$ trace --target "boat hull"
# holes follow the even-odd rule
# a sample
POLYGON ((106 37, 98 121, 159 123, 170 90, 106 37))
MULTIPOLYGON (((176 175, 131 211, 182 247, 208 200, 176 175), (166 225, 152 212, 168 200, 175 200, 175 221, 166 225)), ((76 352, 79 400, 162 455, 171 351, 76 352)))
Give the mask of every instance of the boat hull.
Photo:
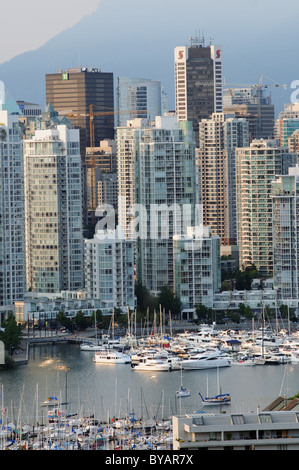
POLYGON ((222 360, 205 361, 197 360, 199 361, 193 360, 183 360, 182 363, 182 368, 185 370, 199 370, 212 369, 226 367, 230 367, 231 365, 231 361, 227 359, 220 359, 222 360))

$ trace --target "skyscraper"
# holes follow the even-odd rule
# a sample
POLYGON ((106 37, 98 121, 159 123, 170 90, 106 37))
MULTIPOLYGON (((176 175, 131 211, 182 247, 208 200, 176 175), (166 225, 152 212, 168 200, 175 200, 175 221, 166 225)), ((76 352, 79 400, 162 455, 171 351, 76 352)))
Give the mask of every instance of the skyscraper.
POLYGON ((176 111, 179 121, 192 121, 197 141, 198 122, 202 119, 208 119, 214 113, 222 112, 223 108, 222 85, 222 51, 221 47, 212 45, 206 46, 203 38, 192 38, 189 48, 186 46, 176 47, 174 52, 175 68, 175 105, 176 111))
POLYGON ((167 112, 165 96, 165 93, 160 81, 138 78, 117 77, 117 126, 126 126, 126 121, 137 118, 147 118, 154 121, 156 116, 160 116, 167 112))
POLYGON ((236 228, 236 192, 235 169, 235 154, 236 148, 249 145, 249 127, 246 119, 236 118, 234 114, 214 113, 211 118, 202 120, 199 124, 199 147, 197 151, 197 160, 198 182, 199 199, 202 205, 203 215, 203 224, 211 228, 213 235, 219 235, 222 245, 232 245, 236 244, 237 235, 236 228))
POLYGON ((55 293, 64 290, 75 290, 83 288, 83 253, 81 159, 80 152, 79 130, 70 129, 65 125, 58 125, 57 128, 37 130, 32 138, 24 140, 25 209, 27 289, 36 292, 55 293))
POLYGON ((277 290, 277 294, 278 300, 284 304, 288 304, 294 299, 298 304, 299 296, 299 257, 298 253, 299 239, 299 224, 298 220, 299 210, 299 166, 289 169, 289 174, 280 177, 272 183, 273 221, 274 267, 273 271, 274 279, 274 284, 277 290))
POLYGON ((25 288, 25 257, 24 224, 24 183, 22 145, 23 135, 18 121, 20 116, 18 115, 19 109, 16 103, 4 103, 0 101, 0 216, 0 309, 3 313, 7 307, 11 311, 15 300, 23 300, 25 288))
POLYGON ((254 264, 261 274, 267 276, 273 272, 273 217, 271 193, 272 182, 280 175, 286 175, 289 168, 295 165, 297 161, 297 154, 291 154, 286 147, 279 147, 277 140, 262 140, 254 140, 249 147, 236 149, 236 180, 237 214, 237 240, 239 251, 239 262, 241 268, 254 264))
POLYGON ((127 237, 135 239, 137 247, 136 261, 137 265, 137 277, 140 282, 153 292, 159 292, 163 286, 168 285, 173 288, 173 234, 182 232, 185 221, 186 227, 194 225, 196 197, 195 184, 195 154, 194 135, 191 123, 179 123, 176 116, 156 117, 155 125, 150 125, 148 121, 140 119, 129 121, 127 127, 117 127, 118 162, 119 224, 124 228, 127 237))
POLYGON ((70 118, 74 127, 81 129, 80 138, 81 144, 81 151, 85 152, 85 148, 91 146, 90 137, 90 106, 93 106, 94 119, 94 147, 99 146, 101 140, 114 138, 114 94, 113 73, 102 72, 97 68, 83 68, 80 67, 46 75, 46 102, 51 104, 55 110, 64 114, 74 114, 70 118))

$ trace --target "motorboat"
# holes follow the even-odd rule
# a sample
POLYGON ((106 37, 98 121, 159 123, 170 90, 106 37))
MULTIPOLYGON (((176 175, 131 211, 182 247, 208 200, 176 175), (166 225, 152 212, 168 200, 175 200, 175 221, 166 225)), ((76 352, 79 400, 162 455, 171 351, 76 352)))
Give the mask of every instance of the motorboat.
POLYGON ((156 358, 142 358, 137 365, 132 365, 132 368, 137 371, 170 371, 171 369, 171 364, 165 362, 160 359, 156 358))
POLYGON ((131 363, 131 357, 128 355, 117 351, 111 350, 104 350, 102 351, 96 351, 93 358, 94 362, 102 364, 126 364, 131 363))
POLYGON ((211 353, 203 354, 192 356, 191 355, 188 359, 184 359, 181 361, 181 365, 184 370, 195 370, 208 369, 226 367, 230 367, 232 362, 230 358, 225 354, 217 352, 213 352, 211 353))
POLYGON ((80 350, 83 351, 91 351, 89 352, 97 351, 101 351, 105 349, 102 345, 97 344, 90 342, 86 343, 82 343, 80 346, 80 350))

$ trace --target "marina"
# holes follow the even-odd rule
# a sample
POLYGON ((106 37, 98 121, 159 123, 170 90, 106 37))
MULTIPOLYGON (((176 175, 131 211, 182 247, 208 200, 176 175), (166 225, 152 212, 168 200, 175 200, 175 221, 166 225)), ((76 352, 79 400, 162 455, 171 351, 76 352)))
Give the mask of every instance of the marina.
MULTIPOLYGON (((231 331, 216 331, 211 328, 204 328, 205 334, 204 345, 198 338, 203 333, 187 332, 176 335, 172 338, 163 336, 164 347, 160 347, 161 337, 148 336, 132 342, 133 347, 122 352, 116 348, 110 349, 113 358, 123 354, 131 359, 128 363, 96 362, 94 358, 102 353, 93 349, 83 351, 79 344, 68 342, 34 345, 30 347, 28 364, 10 370, 0 372, 2 426, 0 442, 0 448, 61 449, 69 450, 120 449, 173 449, 172 416, 188 413, 250 412, 265 408, 279 396, 294 396, 299 390, 298 361, 292 362, 298 340, 296 332, 291 336, 282 331, 277 337, 274 349, 264 348, 264 344, 255 344, 251 332, 231 331), (199 369, 184 369, 184 359, 205 355, 209 358, 221 357, 228 361, 226 367, 213 366, 199 369), (203 392, 208 381, 210 393, 205 397, 203 392), (276 360, 270 361, 260 359, 266 356, 274 356, 276 360), (170 357, 175 360, 172 368, 170 357), (209 333, 211 341, 206 341, 209 333), (219 388, 225 392, 219 394, 219 388)), ((122 347, 126 348, 126 337, 121 338, 122 347)))

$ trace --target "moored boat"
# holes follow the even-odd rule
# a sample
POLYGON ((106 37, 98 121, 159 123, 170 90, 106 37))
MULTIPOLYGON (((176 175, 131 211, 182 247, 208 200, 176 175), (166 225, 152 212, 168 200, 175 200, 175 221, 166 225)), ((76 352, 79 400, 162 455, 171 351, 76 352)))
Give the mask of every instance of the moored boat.
POLYGON ((187 397, 191 395, 191 390, 185 387, 181 386, 179 390, 177 391, 176 392, 176 396, 179 397, 187 397))
POLYGON ((202 400, 204 406, 205 405, 227 405, 231 403, 231 398, 229 394, 221 394, 214 397, 208 397, 204 398, 199 391, 199 394, 202 400))
POLYGON ((170 371, 172 366, 168 363, 156 358, 143 358, 138 364, 133 367, 134 370, 139 371, 170 371))
POLYGON ((181 365, 184 370, 196 370, 216 368, 226 367, 230 367, 232 362, 230 358, 222 353, 215 352, 211 353, 203 354, 192 356, 187 359, 181 360, 181 365))
POLYGON ((96 351, 93 358, 94 362, 104 364, 126 364, 131 363, 131 357, 128 355, 117 351, 111 350, 105 350, 103 351, 96 351))

